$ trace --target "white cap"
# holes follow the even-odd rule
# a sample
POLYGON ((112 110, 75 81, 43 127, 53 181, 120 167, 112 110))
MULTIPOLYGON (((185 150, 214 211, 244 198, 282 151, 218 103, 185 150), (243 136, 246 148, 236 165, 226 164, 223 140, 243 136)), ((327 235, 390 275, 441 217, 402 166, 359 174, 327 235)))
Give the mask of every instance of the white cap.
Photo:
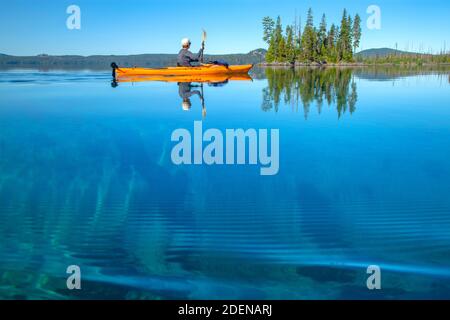
POLYGON ((183 38, 181 41, 181 45, 183 46, 187 46, 191 44, 189 43, 191 43, 189 38, 183 38))
POLYGON ((183 101, 182 104, 182 109, 185 111, 189 111, 191 107, 191 103, 188 101, 183 101))

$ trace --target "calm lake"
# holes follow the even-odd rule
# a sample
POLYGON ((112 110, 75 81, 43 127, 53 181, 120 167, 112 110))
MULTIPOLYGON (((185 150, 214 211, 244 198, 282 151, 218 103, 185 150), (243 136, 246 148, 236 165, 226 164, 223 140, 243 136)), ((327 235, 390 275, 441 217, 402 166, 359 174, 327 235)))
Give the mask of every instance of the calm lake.
POLYGON ((180 83, 172 82, 111 82, 110 71, 0 71, 0 299, 13 299, 380 299, 450 298, 450 67, 409 69, 392 68, 329 69, 257 69, 252 72, 253 81, 232 81, 219 85, 206 84, 192 88, 190 103, 182 103, 180 83), (193 131, 194 121, 202 121, 203 129, 279 129, 279 171, 276 175, 262 176, 259 165, 175 165, 171 159, 171 134, 177 127, 193 131), (381 270, 381 290, 369 290, 366 286, 368 265, 378 265, 381 270), (81 267, 81 290, 67 290, 67 269, 71 264, 81 267), (195 90, 204 95, 204 107, 195 90))

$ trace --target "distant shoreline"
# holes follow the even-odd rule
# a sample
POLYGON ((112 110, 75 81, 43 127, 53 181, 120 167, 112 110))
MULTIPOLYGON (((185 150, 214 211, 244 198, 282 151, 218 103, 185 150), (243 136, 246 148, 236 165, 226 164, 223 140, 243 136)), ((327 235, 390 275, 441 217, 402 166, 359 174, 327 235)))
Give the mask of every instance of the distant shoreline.
MULTIPOLYGON (((51 56, 47 55, 29 56, 13 56, 0 54, 0 71, 11 70, 38 70, 42 71, 59 70, 65 71, 72 70, 108 71, 112 62, 116 63, 122 67, 132 67, 137 66, 145 68, 158 68, 172 66, 176 65, 176 60, 177 56, 174 54, 153 54, 118 56, 51 56)), ((269 67, 275 68, 308 67, 314 68, 335 67, 339 68, 348 67, 399 67, 410 68, 408 67, 450 66, 450 62, 425 60, 419 61, 415 60, 397 61, 376 60, 332 63, 325 63, 313 62, 309 63, 299 62, 293 64, 285 62, 276 62, 268 63, 264 61, 265 50, 261 49, 257 49, 246 54, 222 55, 205 55, 205 61, 214 60, 221 60, 226 61, 230 64, 253 64, 258 67, 266 68, 269 67)))
MULTIPOLYGON (((0 69, 19 69, 23 68, 46 69, 106 69, 111 69, 110 65, 113 61, 120 67, 133 67, 137 66, 145 68, 158 68, 176 65, 177 58, 177 54, 152 54, 130 55, 104 55, 82 56, 54 56, 50 55, 26 56, 15 56, 0 54, 0 69)), ((211 55, 205 54, 205 61, 214 60, 221 60, 226 61, 230 64, 255 64, 263 62, 265 51, 258 49, 248 53, 238 54, 211 55)))
MULTIPOLYGON (((128 55, 93 55, 89 56, 61 55, 60 56, 43 54, 35 56, 16 56, 0 54, 0 70, 24 69, 45 70, 111 70, 110 66, 113 61, 122 67, 132 67, 137 66, 145 68, 158 68, 176 65, 177 54, 150 54, 128 55)), ((269 63, 265 62, 265 56, 267 52, 265 49, 256 49, 247 53, 237 54, 209 55, 205 55, 205 61, 214 60, 221 60, 226 61, 230 64, 253 64, 260 67, 342 67, 399 66, 409 67, 414 66, 446 66, 450 65, 449 60, 433 60, 429 58, 439 58, 439 56, 432 56, 414 53, 409 53, 387 48, 381 48, 379 49, 370 49, 362 51, 356 54, 355 62, 322 63, 318 62, 305 63, 297 61, 294 65, 287 62, 275 62, 269 63)))
MULTIPOLYGON (((395 64, 391 63, 375 64, 353 63, 329 64, 320 65, 318 64, 294 64, 296 65, 278 63, 278 64, 259 63, 254 66, 263 69, 294 69, 309 68, 313 69, 324 68, 337 68, 341 69, 348 68, 401 68, 399 69, 417 68, 450 67, 450 63, 425 63, 420 65, 418 64, 395 64)), ((111 72, 111 68, 103 66, 29 66, 9 66, 5 67, 0 65, 0 72, 15 71, 55 72, 59 71, 63 72, 72 71, 101 72, 111 72)))
POLYGON ((414 64, 382 63, 372 63, 356 62, 352 63, 348 62, 334 63, 329 63, 321 64, 316 62, 308 63, 297 63, 293 64, 289 63, 269 63, 264 62, 256 65, 259 67, 273 67, 275 68, 280 67, 284 68, 289 67, 363 67, 380 66, 387 67, 391 66, 396 67, 410 67, 433 66, 450 66, 450 63, 429 63, 429 62, 420 64, 414 63, 414 64))

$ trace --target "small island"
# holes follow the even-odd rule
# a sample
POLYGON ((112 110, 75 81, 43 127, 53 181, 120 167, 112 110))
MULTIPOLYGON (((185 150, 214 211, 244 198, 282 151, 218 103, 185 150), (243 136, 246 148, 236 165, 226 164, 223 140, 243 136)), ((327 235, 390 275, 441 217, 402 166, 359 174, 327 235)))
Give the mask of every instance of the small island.
POLYGON ((267 16, 262 19, 263 33, 263 40, 267 43, 268 47, 265 60, 260 66, 323 66, 327 65, 338 66, 392 65, 419 66, 429 64, 450 64, 450 55, 444 52, 438 54, 409 52, 386 48, 365 50, 357 53, 360 44, 362 35, 361 18, 357 13, 353 18, 344 8, 339 26, 333 23, 328 29, 326 14, 322 15, 321 22, 317 28, 314 24, 313 12, 310 7, 307 14, 306 24, 303 28, 300 20, 298 24, 296 18, 294 24, 283 27, 280 16, 275 20, 267 16))

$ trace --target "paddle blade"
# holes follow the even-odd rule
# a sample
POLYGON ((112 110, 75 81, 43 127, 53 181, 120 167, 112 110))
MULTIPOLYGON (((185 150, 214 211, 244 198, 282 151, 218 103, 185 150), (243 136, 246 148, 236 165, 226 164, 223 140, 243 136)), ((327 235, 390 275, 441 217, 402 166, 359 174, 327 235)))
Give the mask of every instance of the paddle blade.
POLYGON ((207 34, 205 30, 203 28, 202 31, 202 42, 205 42, 207 38, 207 34))

